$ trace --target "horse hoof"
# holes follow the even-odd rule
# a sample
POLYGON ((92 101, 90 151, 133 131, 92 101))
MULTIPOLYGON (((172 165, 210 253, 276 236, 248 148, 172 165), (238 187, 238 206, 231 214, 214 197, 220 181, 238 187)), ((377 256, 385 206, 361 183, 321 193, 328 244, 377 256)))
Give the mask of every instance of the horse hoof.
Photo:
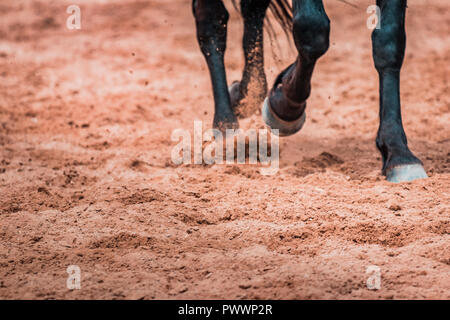
POLYGON ((389 170, 386 175, 388 181, 394 183, 407 182, 419 179, 424 179, 428 177, 422 165, 420 164, 410 164, 408 165, 403 165, 395 167, 389 170))
POLYGON ((280 118, 275 113, 272 109, 270 104, 268 96, 264 101, 262 108, 262 116, 265 123, 272 129, 278 129, 278 136, 289 136, 294 134, 301 130, 305 122, 306 116, 305 111, 298 119, 291 121, 287 121, 280 118))

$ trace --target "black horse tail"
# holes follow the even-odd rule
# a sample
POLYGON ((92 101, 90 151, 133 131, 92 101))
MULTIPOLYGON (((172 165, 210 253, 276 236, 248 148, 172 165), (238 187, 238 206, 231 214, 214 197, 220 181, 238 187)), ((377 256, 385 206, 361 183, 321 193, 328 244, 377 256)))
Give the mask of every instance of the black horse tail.
POLYGON ((288 0, 272 0, 269 6, 269 9, 275 19, 280 25, 285 33, 288 34, 292 31, 293 17, 292 8, 288 0))

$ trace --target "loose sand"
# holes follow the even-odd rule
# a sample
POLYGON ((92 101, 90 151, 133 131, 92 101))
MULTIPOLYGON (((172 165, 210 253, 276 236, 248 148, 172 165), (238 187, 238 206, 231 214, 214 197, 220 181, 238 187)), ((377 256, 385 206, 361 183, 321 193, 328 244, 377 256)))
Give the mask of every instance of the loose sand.
MULTIPOLYGON (((388 184, 380 174, 381 161, 374 142, 378 124, 378 81, 371 57, 370 30, 366 28, 367 8, 373 1, 358 1, 358 9, 333 0, 325 1, 332 24, 331 48, 317 66, 304 129, 299 134, 281 140, 280 171, 274 176, 262 176, 257 165, 173 165, 171 133, 176 127, 192 131, 194 119, 203 120, 205 127, 212 123, 213 100, 206 65, 197 44, 189 0, 111 1, 81 0, 82 30, 66 30, 67 8, 73 1, 16 1, 0 4, 0 298, 77 299, 191 299, 195 298, 262 299, 359 299, 450 298, 450 146, 449 119, 450 24, 448 0, 410 0, 407 19, 408 47, 402 75, 403 118, 411 149, 423 160, 430 179, 401 184, 388 184), (66 289, 67 266, 78 265, 82 271, 81 290, 66 289), (381 289, 368 290, 366 268, 372 265, 381 267, 381 289)), ((240 78, 243 65, 240 18, 227 1, 231 14, 226 60, 229 82, 240 78)), ((266 44, 266 71, 270 82, 296 55, 280 32, 278 43, 266 44)), ((258 114, 241 122, 243 127, 260 127, 261 121, 258 114)))

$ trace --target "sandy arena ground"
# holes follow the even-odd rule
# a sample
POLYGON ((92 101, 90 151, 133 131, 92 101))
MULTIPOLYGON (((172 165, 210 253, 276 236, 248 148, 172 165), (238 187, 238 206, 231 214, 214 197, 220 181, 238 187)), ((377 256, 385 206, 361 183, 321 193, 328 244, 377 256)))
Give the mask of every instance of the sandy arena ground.
MULTIPOLYGON (((331 48, 317 65, 305 128, 299 134, 281 140, 280 171, 274 176, 261 176, 259 165, 173 165, 171 132, 177 128, 193 131, 193 120, 204 120, 205 128, 212 123, 213 99, 206 64, 196 42, 194 24, 189 0, 133 0, 31 1, 19 0, 0 3, 0 298, 5 299, 313 299, 450 299, 450 131, 449 73, 450 69, 449 0, 410 0, 407 20, 408 48, 402 75, 403 118, 411 149, 423 160, 430 179, 401 184, 388 184, 380 174, 381 161, 374 142, 378 124, 378 78, 372 63, 370 33, 366 26, 366 9, 373 1, 357 1, 359 8, 328 0, 325 6, 332 22, 331 48), (82 9, 82 30, 66 29, 66 7, 76 1, 82 9), (81 269, 81 290, 66 289, 67 266, 78 265, 81 269), (381 267, 381 289, 368 290, 366 268, 372 265, 381 267)), ((240 78, 243 65, 240 18, 227 1, 231 15, 226 59, 229 82, 240 78)), ((296 55, 281 33, 277 44, 266 42, 266 71, 270 82, 296 55)), ((262 125, 258 115, 241 122, 243 128, 262 125)))

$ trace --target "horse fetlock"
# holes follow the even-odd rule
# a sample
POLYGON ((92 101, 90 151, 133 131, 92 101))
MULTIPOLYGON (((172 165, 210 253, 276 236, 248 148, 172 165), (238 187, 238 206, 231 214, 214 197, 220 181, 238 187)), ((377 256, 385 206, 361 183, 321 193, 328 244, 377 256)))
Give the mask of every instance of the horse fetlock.
POLYGON ((411 151, 406 144, 394 143, 396 144, 390 145, 383 144, 381 145, 377 144, 377 146, 382 155, 383 163, 383 167, 382 172, 385 176, 393 169, 400 166, 417 164, 422 165, 421 160, 414 155, 411 151))
POLYGON ((267 81, 265 74, 261 74, 263 75, 252 76, 249 78, 243 78, 241 82, 237 81, 233 82, 229 89, 231 105, 235 113, 238 117, 243 118, 247 117, 253 114, 258 110, 260 105, 263 101, 267 95, 268 89, 267 81))
POLYGON ((223 111, 219 111, 215 113, 213 123, 213 128, 217 129, 223 132, 227 129, 235 129, 239 128, 239 125, 238 120, 234 113, 230 112, 223 111))

